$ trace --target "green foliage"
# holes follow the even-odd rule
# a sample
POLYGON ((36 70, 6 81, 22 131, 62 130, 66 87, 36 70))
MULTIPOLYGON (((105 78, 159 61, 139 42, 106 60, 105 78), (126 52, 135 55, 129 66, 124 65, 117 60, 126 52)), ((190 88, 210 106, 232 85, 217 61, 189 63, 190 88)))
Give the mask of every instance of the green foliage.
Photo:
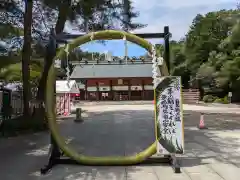
POLYGON ((11 38, 17 36, 23 36, 23 29, 15 27, 12 25, 8 23, 7 25, 7 23, 5 24, 1 23, 3 24, 0 24, 0 39, 9 38, 11 38))
POLYGON ((228 96, 223 97, 225 98, 218 98, 214 100, 214 103, 220 103, 225 104, 229 104, 229 101, 228 96))
POLYGON ((25 117, 21 116, 16 118, 6 120, 3 122, 4 124, 2 127, 1 131, 3 136, 5 137, 18 136, 16 135, 27 133, 31 133, 40 131, 47 130, 47 124, 43 121, 38 121, 29 117, 29 119, 25 119, 25 117))
POLYGON ((203 97, 203 101, 206 103, 211 103, 213 102, 218 98, 212 95, 206 95, 203 97))
POLYGON ((214 103, 222 103, 222 99, 220 98, 218 98, 214 100, 214 103))
POLYGON ((240 96, 238 92, 240 89, 240 23, 239 18, 240 11, 238 7, 237 9, 227 10, 222 10, 214 12, 210 12, 204 15, 199 14, 194 18, 189 30, 184 39, 178 42, 174 41, 170 42, 171 46, 171 75, 181 76, 185 83, 183 83, 192 86, 196 84, 205 91, 218 92, 222 92, 226 94, 231 90, 236 100, 240 101, 240 96))
POLYGON ((122 1, 104 0, 95 0, 79 1, 75 1, 75 3, 71 3, 71 0, 60 1, 58 0, 41 0, 43 7, 49 7, 44 9, 46 16, 46 21, 52 22, 53 15, 52 11, 59 10, 58 21, 56 27, 57 33, 59 33, 58 30, 62 31, 65 23, 67 20, 80 31, 86 31, 86 29, 90 31, 96 31, 106 29, 122 29, 126 27, 130 30, 132 30, 144 27, 145 25, 138 23, 134 23, 133 20, 134 18, 138 17, 139 13, 135 11, 131 0, 124 0, 126 14, 128 15, 128 19, 124 19, 122 5, 122 1), (114 23, 118 21, 120 23, 114 23))
POLYGON ((228 37, 229 30, 234 26, 234 22, 231 22, 227 20, 227 18, 232 17, 233 14, 239 13, 239 11, 237 10, 229 10, 231 11, 224 10, 220 10, 222 11, 214 12, 210 12, 205 15, 206 16, 201 15, 197 15, 194 20, 186 37, 185 52, 187 59, 187 63, 191 69, 192 73, 196 73, 198 68, 201 64, 206 62, 208 61, 209 53, 213 51, 217 51, 219 45, 224 39, 228 37))
MULTIPOLYGON (((15 62, 17 63, 12 63, 8 65, 7 65, 3 68, 0 69, 0 79, 3 79, 8 82, 13 81, 22 81, 22 63, 20 62, 15 62)), ((33 59, 31 62, 30 67, 29 65, 30 71, 30 83, 34 84, 39 81, 40 77, 41 77, 41 73, 43 66, 43 60, 41 59, 33 59)))
POLYGON ((225 104, 229 104, 229 100, 228 96, 226 96, 221 100, 223 100, 222 103, 225 104))

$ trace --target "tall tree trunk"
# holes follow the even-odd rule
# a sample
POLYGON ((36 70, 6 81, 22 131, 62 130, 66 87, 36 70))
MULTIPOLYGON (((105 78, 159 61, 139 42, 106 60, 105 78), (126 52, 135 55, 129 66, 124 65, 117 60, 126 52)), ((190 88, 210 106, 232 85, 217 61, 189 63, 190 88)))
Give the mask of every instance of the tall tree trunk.
POLYGON ((30 115, 29 109, 30 93, 30 81, 29 83, 30 77, 30 71, 29 67, 31 55, 31 43, 32 39, 31 35, 32 33, 31 29, 32 25, 32 16, 33 0, 27 0, 25 4, 24 24, 24 42, 22 54, 22 71, 23 89, 23 94, 24 112, 24 116, 27 117, 30 115))
MULTIPOLYGON (((71 1, 69 0, 64 0, 59 8, 59 12, 57 22, 55 27, 55 31, 57 35, 58 34, 62 33, 64 29, 65 23, 67 19, 68 10, 70 9, 71 5, 71 1)), ((53 63, 51 59, 45 59, 45 63, 44 68, 41 79, 40 80, 38 88, 37 99, 43 101, 44 101, 45 93, 45 89, 47 77, 47 74, 52 63, 53 63)))
MULTIPOLYGON (((46 55, 44 65, 44 69, 42 73, 42 76, 39 83, 37 95, 37 99, 42 102, 44 102, 46 90, 46 84, 48 72, 52 63, 53 63, 53 59, 52 55, 46 55)), ((67 20, 68 10, 70 9, 71 5, 71 0, 64 0, 59 8, 59 12, 57 22, 55 28, 56 35, 57 34, 59 34, 63 32, 66 20, 67 20)), ((45 111, 43 108, 39 108, 34 110, 34 117, 37 121, 42 122, 45 127, 45 125, 46 121, 43 121, 47 118, 45 115, 45 111)))

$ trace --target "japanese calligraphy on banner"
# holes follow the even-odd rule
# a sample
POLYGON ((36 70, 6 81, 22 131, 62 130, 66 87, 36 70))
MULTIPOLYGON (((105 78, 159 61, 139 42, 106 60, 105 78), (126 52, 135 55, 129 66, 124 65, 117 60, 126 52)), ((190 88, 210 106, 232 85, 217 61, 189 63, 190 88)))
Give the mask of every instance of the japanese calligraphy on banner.
POLYGON ((158 153, 165 154, 174 153, 179 154, 183 154, 184 148, 183 118, 181 106, 182 105, 181 90, 181 77, 170 76, 168 77, 161 77, 161 79, 158 83, 155 90, 155 108, 156 112, 155 113, 156 117, 155 118, 157 126, 158 151, 158 153))

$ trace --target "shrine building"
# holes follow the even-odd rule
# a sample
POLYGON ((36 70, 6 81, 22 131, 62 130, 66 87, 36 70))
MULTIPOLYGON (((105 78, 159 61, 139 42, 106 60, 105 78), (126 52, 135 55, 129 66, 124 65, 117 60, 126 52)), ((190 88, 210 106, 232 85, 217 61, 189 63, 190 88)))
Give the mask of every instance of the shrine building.
POLYGON ((117 63, 111 62, 94 64, 90 63, 82 64, 75 64, 75 67, 71 76, 71 79, 76 81, 80 90, 80 100, 94 100, 98 101, 105 100, 114 100, 118 101, 123 100, 153 100, 154 95, 153 91, 152 78, 152 62, 143 62, 139 61, 141 62, 117 63))

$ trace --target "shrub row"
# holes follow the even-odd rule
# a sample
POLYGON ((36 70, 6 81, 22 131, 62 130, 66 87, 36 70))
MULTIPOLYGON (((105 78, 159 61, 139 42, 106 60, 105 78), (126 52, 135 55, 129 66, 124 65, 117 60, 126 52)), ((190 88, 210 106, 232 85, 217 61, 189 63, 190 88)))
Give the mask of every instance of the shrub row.
POLYGON ((221 98, 211 95, 206 95, 203 97, 203 101, 206 103, 217 103, 228 104, 229 103, 229 99, 228 96, 223 97, 225 98, 221 98))

